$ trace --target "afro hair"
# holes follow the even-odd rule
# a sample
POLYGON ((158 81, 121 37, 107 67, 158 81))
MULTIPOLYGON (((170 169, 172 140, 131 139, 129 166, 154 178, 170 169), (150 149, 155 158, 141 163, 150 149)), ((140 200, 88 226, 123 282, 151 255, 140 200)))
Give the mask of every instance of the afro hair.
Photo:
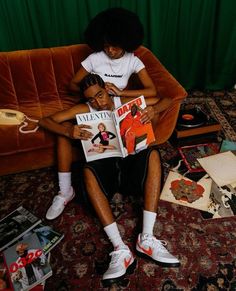
POLYGON ((128 52, 132 52, 138 48, 143 42, 144 34, 143 26, 138 16, 134 13, 130 11, 123 8, 111 8, 97 14, 90 22, 87 27, 84 34, 85 41, 94 51, 98 52, 104 50, 104 44, 110 44, 108 45, 119 47, 123 49, 128 52))

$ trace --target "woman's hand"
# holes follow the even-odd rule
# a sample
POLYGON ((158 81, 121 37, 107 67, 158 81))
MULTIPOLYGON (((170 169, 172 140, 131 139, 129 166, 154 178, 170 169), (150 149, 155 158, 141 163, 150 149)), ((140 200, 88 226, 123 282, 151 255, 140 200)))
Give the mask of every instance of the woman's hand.
POLYGON ((105 84, 105 88, 109 95, 110 94, 116 96, 117 96, 121 97, 122 95, 122 90, 121 90, 118 88, 112 83, 106 82, 105 84))
POLYGON ((92 138, 93 134, 89 131, 84 128, 91 128, 91 126, 83 124, 79 124, 81 125, 75 125, 70 128, 70 130, 69 134, 70 138, 74 139, 87 140, 91 138, 92 138))

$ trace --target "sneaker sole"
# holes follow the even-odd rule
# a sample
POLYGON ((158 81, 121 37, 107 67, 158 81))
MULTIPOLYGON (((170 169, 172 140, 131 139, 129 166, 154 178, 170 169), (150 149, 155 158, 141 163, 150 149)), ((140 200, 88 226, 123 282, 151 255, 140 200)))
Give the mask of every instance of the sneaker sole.
POLYGON ((121 276, 114 278, 106 279, 102 280, 103 287, 105 287, 105 288, 110 286, 111 285, 120 281, 127 275, 129 275, 133 273, 136 267, 137 261, 138 260, 134 259, 133 263, 127 268, 125 274, 121 276))
POLYGON ((158 265, 163 267, 167 267, 171 268, 169 267, 175 268, 180 267, 181 263, 180 265, 180 262, 176 263, 172 263, 162 262, 158 261, 147 255, 137 250, 136 251, 137 255, 140 257, 145 258, 150 260, 150 259, 158 265))

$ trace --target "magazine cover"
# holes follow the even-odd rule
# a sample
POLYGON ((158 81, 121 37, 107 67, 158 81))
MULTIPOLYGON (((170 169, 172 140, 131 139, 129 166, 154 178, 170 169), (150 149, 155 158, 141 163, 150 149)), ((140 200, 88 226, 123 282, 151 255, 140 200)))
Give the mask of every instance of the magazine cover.
POLYGON ((201 144, 186 146, 179 147, 178 149, 182 158, 185 163, 187 167, 189 172, 204 172, 204 170, 200 164, 197 159, 216 154, 219 152, 219 144, 217 143, 204 143, 206 144, 201 144))
POLYGON ((122 156, 125 157, 130 154, 133 154, 147 148, 149 144, 155 141, 155 138, 151 122, 146 124, 141 123, 140 119, 141 113, 146 107, 144 96, 141 96, 129 102, 124 104, 118 108, 114 110, 114 119, 122 152, 122 156))
POLYGON ((100 111, 81 114, 76 114, 77 124, 86 124, 92 127, 89 131, 92 132, 93 136, 90 140, 82 140, 81 141, 85 156, 87 162, 99 159, 110 157, 120 157, 122 156, 118 138, 117 135, 115 126, 112 117, 112 112, 107 110, 103 111, 100 111))
POLYGON ((99 111, 81 114, 76 114, 77 123, 89 125, 93 128, 89 129, 93 134, 93 137, 88 140, 81 140, 86 160, 87 162, 94 160, 111 157, 125 157, 130 154, 133 154, 146 148, 151 142, 155 141, 155 139, 151 123, 145 124, 141 123, 140 119, 142 110, 146 107, 144 96, 140 96, 112 111, 99 111))
POLYGON ((17 240, 25 234, 25 233, 33 228, 41 222, 42 221, 26 209, 21 206, 15 210, 1 220, 0 221, 0 251, 2 250, 17 240))
POLYGON ((46 279, 52 275, 52 271, 47 259, 47 258, 43 252, 40 242, 36 234, 32 234, 32 235, 21 241, 16 243, 3 251, 4 258, 10 275, 12 286, 15 291, 29 290, 46 280, 46 279))
POLYGON ((213 181, 207 209, 207 211, 202 211, 201 214, 204 219, 211 219, 228 217, 236 215, 236 187, 234 188, 230 185, 228 185, 220 187, 213 181))
POLYGON ((26 233, 23 237, 23 240, 34 233, 36 233, 43 248, 44 253, 46 254, 52 250, 64 237, 64 234, 58 232, 54 230, 51 226, 47 226, 40 223, 39 225, 38 225, 30 231, 26 233))
POLYGON ((165 182, 163 189, 161 193, 160 199, 163 200, 174 203, 193 208, 201 210, 207 210, 211 188, 212 180, 207 176, 202 177, 199 181, 196 182, 189 179, 176 172, 170 171, 165 182))

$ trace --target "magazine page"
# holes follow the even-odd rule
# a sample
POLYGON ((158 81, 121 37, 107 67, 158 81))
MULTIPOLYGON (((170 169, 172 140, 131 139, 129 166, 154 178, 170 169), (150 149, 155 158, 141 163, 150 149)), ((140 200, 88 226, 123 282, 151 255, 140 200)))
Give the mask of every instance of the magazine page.
POLYGON ((165 182, 163 189, 161 193, 160 199, 163 200, 185 206, 201 210, 206 210, 208 205, 210 193, 211 188, 212 180, 208 175, 203 177, 198 181, 196 182, 189 179, 176 172, 170 171, 165 182))
POLYGON ((221 187, 226 185, 235 183, 236 181, 236 157, 230 150, 226 152, 219 153, 208 157, 198 159, 199 162, 204 169, 211 177, 217 185, 221 187))
POLYGON ((3 251, 4 258, 6 263, 12 284, 15 291, 30 290, 35 286, 42 282, 52 275, 52 271, 46 256, 43 252, 40 242, 36 234, 32 234, 32 235, 21 241, 16 243, 3 251))
POLYGON ((213 181, 207 209, 207 212, 203 212, 202 210, 201 214, 204 219, 211 219, 228 217, 236 215, 236 186, 235 188, 230 185, 228 185, 220 187, 213 181))
POLYGON ((146 148, 151 143, 155 141, 155 138, 151 122, 147 124, 141 123, 140 119, 142 110, 146 107, 144 96, 141 96, 131 101, 124 104, 118 108, 114 110, 114 114, 113 114, 116 127, 119 139, 121 145, 123 145, 121 148, 123 157, 126 157, 127 155, 136 153, 146 148))
POLYGON ((99 159, 111 157, 120 157, 122 156, 118 138, 117 135, 115 126, 112 117, 112 112, 107 110, 103 111, 99 111, 81 114, 76 114, 77 124, 84 124, 89 125, 93 128, 88 129, 93 135, 92 139, 86 140, 81 140, 85 156, 87 162, 99 159))
POLYGON ((41 220, 29 211, 23 207, 21 206, 15 210, 5 217, 0 221, 0 251, 10 245, 21 237, 28 231, 30 230, 41 222, 41 220))
POLYGON ((40 224, 38 225, 30 231, 25 234, 22 238, 23 240, 34 233, 36 233, 43 248, 44 253, 46 254, 50 252, 64 237, 64 234, 58 232, 54 230, 51 226, 46 225, 40 224))

